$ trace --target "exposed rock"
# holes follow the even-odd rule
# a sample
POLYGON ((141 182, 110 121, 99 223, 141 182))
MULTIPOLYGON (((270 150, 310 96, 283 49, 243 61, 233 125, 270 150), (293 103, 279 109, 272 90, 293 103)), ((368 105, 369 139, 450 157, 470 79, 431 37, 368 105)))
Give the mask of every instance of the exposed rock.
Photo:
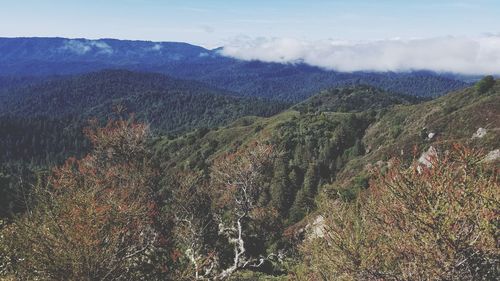
POLYGON ((490 151, 484 159, 485 162, 496 162, 494 161, 500 160, 500 149, 495 149, 497 150, 490 151))
POLYGON ((482 138, 487 134, 487 130, 483 128, 479 128, 476 132, 477 133, 474 133, 472 137, 473 139, 476 138, 482 138))
POLYGON ((437 157, 437 150, 432 146, 430 146, 428 150, 422 154, 418 160, 418 162, 425 166, 429 168, 433 166, 432 165, 431 160, 436 157, 437 157))
POLYGON ((430 133, 429 133, 427 137, 429 139, 427 140, 432 140, 436 134, 432 132, 430 133))
MULTIPOLYGON (((396 163, 395 164, 395 159, 389 159, 387 162, 387 168, 391 169, 396 163)), ((384 163, 383 161, 382 163, 384 163)), ((381 165, 380 167, 382 167, 381 165)))
POLYGON ((306 225, 307 238, 310 239, 320 238, 324 237, 325 227, 325 222, 324 216, 320 215, 316 217, 316 218, 313 223, 306 225))
POLYGON ((370 153, 372 150, 372 146, 370 145, 368 145, 366 149, 366 154, 370 153))

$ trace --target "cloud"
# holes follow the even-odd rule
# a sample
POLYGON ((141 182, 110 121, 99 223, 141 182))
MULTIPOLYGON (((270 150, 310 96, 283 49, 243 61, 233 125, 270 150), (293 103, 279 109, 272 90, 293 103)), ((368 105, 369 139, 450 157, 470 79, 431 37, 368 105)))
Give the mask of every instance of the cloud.
POLYGON ((67 40, 62 44, 64 45, 59 49, 66 51, 72 52, 79 55, 83 55, 93 50, 94 50, 98 53, 103 54, 109 54, 113 53, 113 48, 106 43, 98 40, 82 40, 73 39, 67 40))
POLYGON ((97 48, 99 53, 102 53, 109 54, 113 53, 113 49, 107 43, 99 41, 90 41, 90 44, 96 48, 97 48))
POLYGON ((157 43, 155 43, 151 48, 152 51, 160 51, 163 47, 161 44, 157 43))
POLYGON ((92 47, 80 41, 76 40, 68 40, 64 42, 62 48, 61 46, 61 50, 69 51, 77 54, 82 55, 88 52, 92 49, 92 47))
POLYGON ((244 60, 258 60, 267 62, 288 63, 303 63, 327 69, 346 72, 363 71, 375 71, 379 72, 392 71, 404 71, 425 70, 473 75, 480 74, 500 74, 500 34, 490 34, 475 38, 457 37, 443 37, 424 39, 396 39, 360 42, 332 40, 316 41, 308 41, 286 38, 246 38, 235 40, 225 45, 221 51, 222 55, 244 60))

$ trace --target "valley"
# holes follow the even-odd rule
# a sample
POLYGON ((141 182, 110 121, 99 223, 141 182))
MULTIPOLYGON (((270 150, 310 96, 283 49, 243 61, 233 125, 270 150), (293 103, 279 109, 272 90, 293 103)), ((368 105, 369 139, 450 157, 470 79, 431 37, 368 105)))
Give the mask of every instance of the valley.
MULTIPOLYGON (((166 232, 178 231, 174 218, 176 201, 188 195, 177 193, 186 185, 197 184, 191 195, 198 200, 193 209, 217 202, 202 187, 212 182, 216 165, 228 155, 242 153, 243 160, 247 151, 264 144, 274 149, 273 160, 259 178, 259 191, 253 200, 265 213, 262 221, 248 221, 249 233, 244 243, 251 246, 250 258, 279 251, 286 261, 269 260, 256 272, 244 267, 235 269, 234 280, 253 280, 257 278, 287 278, 295 274, 302 274, 301 244, 309 245, 310 221, 320 217, 329 218, 324 206, 336 202, 355 202, 364 196, 375 177, 373 167, 387 169, 396 158, 409 163, 432 146, 442 153, 458 143, 493 154, 500 141, 500 83, 496 82, 483 92, 473 86, 435 98, 396 94, 366 85, 346 86, 324 90, 298 103, 258 97, 243 97, 238 93, 217 89, 202 83, 174 78, 160 74, 119 70, 106 70, 81 75, 59 78, 5 90, 2 99, 0 122, 0 140, 2 216, 8 219, 27 211, 23 202, 30 182, 44 180, 54 166, 60 165, 69 157, 81 158, 88 153, 95 153, 95 139, 88 139, 88 128, 99 131, 95 126, 112 126, 102 132, 117 130, 114 124, 146 124, 152 132, 144 146, 158 174, 152 178, 156 183, 152 190, 163 200, 158 203, 164 211, 166 232), (487 132, 480 137, 473 137, 481 128, 487 132)), ((223 244, 212 228, 217 222, 205 213, 195 215, 207 224, 203 236, 223 244)), ((209 250, 207 243, 199 246, 200 254, 209 250)), ((491 161, 498 163, 498 156, 491 161)))

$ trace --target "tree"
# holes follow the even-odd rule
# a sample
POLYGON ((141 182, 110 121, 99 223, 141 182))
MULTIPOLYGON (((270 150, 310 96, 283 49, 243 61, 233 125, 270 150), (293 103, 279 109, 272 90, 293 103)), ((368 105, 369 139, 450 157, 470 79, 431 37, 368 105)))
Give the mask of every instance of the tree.
POLYGON ((489 75, 487 76, 486 76, 478 82, 476 84, 476 88, 478 93, 481 94, 485 93, 491 89, 495 84, 495 80, 493 76, 489 75))
POLYGON ((483 163, 484 156, 481 152, 457 145, 449 153, 432 159, 432 167, 422 166, 417 162, 406 169, 402 163, 396 161, 386 174, 377 171, 368 191, 353 204, 339 201, 324 201, 321 214, 324 218, 324 234, 321 238, 307 240, 302 247, 304 255, 308 256, 307 269, 297 272, 319 278, 325 275, 338 280, 496 280, 500 273, 498 265, 500 254, 498 247, 498 226, 500 206, 500 186, 497 175, 499 168, 483 163))
POLYGON ((270 189, 271 195, 271 202, 273 207, 280 212, 281 217, 287 217, 287 212, 291 204, 290 200, 291 200, 294 189, 290 182, 288 178, 288 171, 287 164, 283 158, 278 161, 276 161, 273 170, 273 177, 271 181, 270 189))
POLYGON ((273 254, 266 257, 262 256, 254 258, 248 256, 245 244, 245 236, 249 234, 251 222, 266 220, 270 217, 276 216, 275 210, 257 205, 258 199, 264 190, 263 181, 265 173, 273 167, 273 163, 276 153, 272 146, 254 142, 249 148, 221 157, 214 162, 211 173, 211 184, 216 200, 214 204, 214 215, 218 225, 218 232, 227 239, 228 243, 233 246, 233 261, 230 266, 222 270, 216 278, 225 279, 232 275, 235 271, 246 268, 259 268, 267 259, 277 256, 273 254))
POLYGON ((290 213, 290 218, 292 222, 296 222, 301 219, 314 208, 314 199, 316 194, 320 179, 318 173, 317 163, 311 162, 309 165, 304 177, 304 181, 303 186, 297 193, 295 200, 291 208, 290 213))
POLYGON ((3 231, 10 254, 15 275, 20 279, 55 280, 126 280, 147 278, 151 280, 165 268, 158 268, 166 265, 156 259, 166 240, 158 224, 158 210, 154 194, 157 187, 155 181, 156 172, 152 165, 146 145, 149 134, 148 126, 128 120, 110 121, 104 128, 98 128, 96 121, 85 131, 93 146, 93 151, 81 160, 70 157, 63 166, 55 168, 44 184, 36 186, 32 205, 24 215, 18 218, 3 231))
POLYGON ((222 280, 228 278, 238 271, 244 269, 258 268, 267 261, 278 256, 273 254, 254 256, 247 247, 248 240, 261 227, 272 223, 277 214, 273 208, 265 207, 259 203, 261 198, 266 192, 264 179, 270 176, 268 172, 273 167, 276 154, 272 146, 259 143, 252 143, 249 147, 220 156, 214 160, 211 166, 209 178, 200 173, 184 172, 179 172, 175 175, 179 179, 171 189, 171 208, 170 212, 174 218, 176 243, 183 253, 189 265, 184 268, 176 278, 184 280, 222 280))
POLYGON ((208 181, 200 174, 184 172, 179 171, 176 175, 177 180, 172 189, 171 201, 169 205, 171 209, 169 212, 173 214, 175 223, 174 232, 176 243, 188 260, 189 265, 185 268, 181 265, 176 278, 186 280, 198 280, 207 278, 213 276, 218 267, 217 252, 215 245, 217 238, 217 226, 210 211, 212 200, 209 188, 208 181))

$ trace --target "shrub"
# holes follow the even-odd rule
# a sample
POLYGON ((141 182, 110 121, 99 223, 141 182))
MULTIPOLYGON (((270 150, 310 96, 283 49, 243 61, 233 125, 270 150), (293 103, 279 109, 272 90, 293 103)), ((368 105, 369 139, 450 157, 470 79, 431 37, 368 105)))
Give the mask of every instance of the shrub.
POLYGON ((155 188, 154 178, 155 172, 149 160, 149 154, 145 146, 148 135, 148 126, 123 120, 109 122, 105 128, 90 128, 86 132, 94 147, 91 153, 81 160, 71 158, 62 166, 54 169, 46 183, 36 186, 33 197, 33 203, 24 215, 18 218, 2 232, 13 272, 20 280, 140 280, 144 277, 151 281, 155 274, 162 270, 156 267, 165 265, 155 255, 165 239, 156 223, 157 209, 153 192, 155 188))
POLYGON ((495 280, 500 274, 499 262, 500 254, 498 247, 498 229, 500 205, 499 181, 497 176, 498 168, 488 166, 482 162, 484 155, 480 152, 456 145, 449 154, 432 159, 432 168, 423 167, 416 163, 405 169, 398 161, 386 174, 377 173, 367 192, 353 204, 335 201, 324 202, 322 215, 325 219, 325 235, 321 238, 306 241, 302 248, 304 255, 311 257, 306 261, 309 269, 308 274, 317 279, 327 276, 336 280, 495 280))
POLYGON ((494 86, 495 82, 495 80, 493 76, 489 75, 490 76, 486 76, 478 82, 476 84, 476 88, 478 93, 482 94, 487 92, 488 91, 494 86))

